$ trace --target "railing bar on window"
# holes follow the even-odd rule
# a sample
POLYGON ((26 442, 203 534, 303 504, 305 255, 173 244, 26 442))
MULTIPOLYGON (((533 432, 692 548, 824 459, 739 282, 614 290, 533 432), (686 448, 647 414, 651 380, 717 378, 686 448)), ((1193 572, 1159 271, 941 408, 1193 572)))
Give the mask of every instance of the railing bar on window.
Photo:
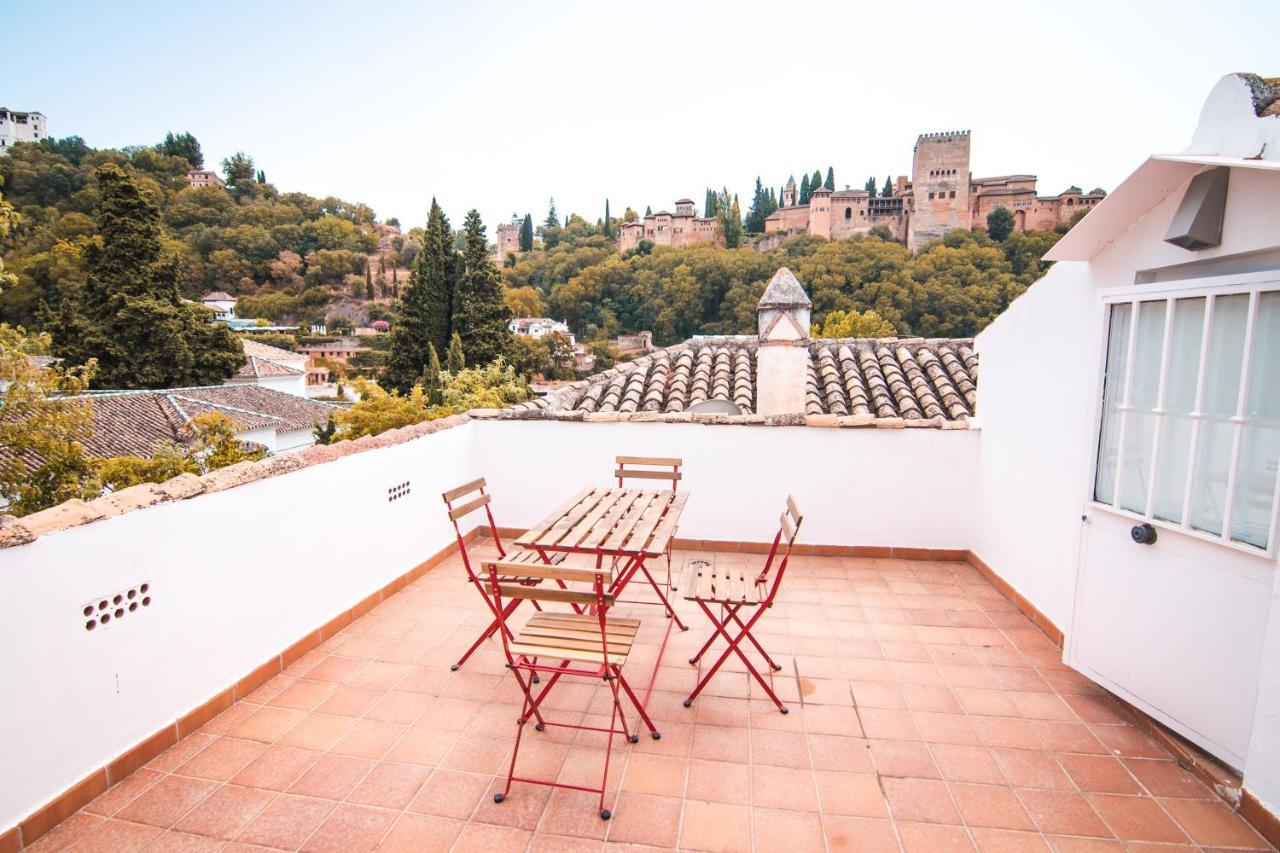
POLYGON ((1139 302, 1135 300, 1130 303, 1131 308, 1125 358, 1125 379, 1116 413, 1120 419, 1119 428, 1117 436, 1116 461, 1112 494, 1112 505, 1120 507, 1121 501, 1120 490, 1124 459, 1124 449, 1129 418, 1129 413, 1139 314, 1139 302))
POLYGON ((1231 525, 1235 501, 1235 487, 1238 476, 1238 466, 1245 423, 1245 408, 1247 404, 1250 377, 1251 353, 1254 331, 1259 300, 1259 291, 1253 290, 1249 295, 1249 303, 1242 350, 1239 387, 1234 417, 1229 420, 1232 426, 1232 447, 1227 479, 1222 534, 1223 541, 1231 541, 1231 525))
POLYGON ((1181 526, 1185 529, 1190 529, 1191 499, 1196 472, 1195 465, 1200 427, 1203 415, 1202 411, 1206 373, 1207 359, 1210 343, 1214 304, 1214 297, 1205 295, 1206 301, 1201 338, 1197 372, 1195 400, 1191 414, 1191 431, 1188 450, 1187 472, 1182 505, 1181 526))
POLYGON ((1175 303, 1175 299, 1171 297, 1166 302, 1163 334, 1156 403, 1153 413, 1153 432, 1150 458, 1151 462, 1146 491, 1147 498, 1144 515, 1151 518, 1154 508, 1154 498, 1157 474, 1160 467, 1160 451, 1162 427, 1165 417, 1166 386, 1169 364, 1175 303))
POLYGON ((1266 541, 1264 548, 1268 555, 1273 555, 1275 551, 1277 528, 1278 523, 1280 523, 1280 471, 1278 471, 1274 487, 1271 506, 1272 512, 1272 516, 1266 541))

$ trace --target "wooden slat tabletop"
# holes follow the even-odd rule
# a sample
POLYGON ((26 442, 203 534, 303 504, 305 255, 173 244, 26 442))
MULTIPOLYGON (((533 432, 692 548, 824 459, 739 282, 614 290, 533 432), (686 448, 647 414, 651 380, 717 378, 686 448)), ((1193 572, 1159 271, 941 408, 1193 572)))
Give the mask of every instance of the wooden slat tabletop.
POLYGON ((651 557, 663 554, 675 532, 680 516, 688 499, 688 492, 676 493, 669 490, 603 488, 587 488, 580 492, 514 541, 520 546, 551 551, 582 551, 651 557))

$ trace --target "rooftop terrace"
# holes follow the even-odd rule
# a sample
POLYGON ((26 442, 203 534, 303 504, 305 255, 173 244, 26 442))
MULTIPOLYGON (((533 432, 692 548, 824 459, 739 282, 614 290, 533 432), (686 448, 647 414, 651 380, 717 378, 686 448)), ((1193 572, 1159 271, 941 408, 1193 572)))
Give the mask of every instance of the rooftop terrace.
MULTIPOLYGON (((520 694, 493 642, 456 674, 448 666, 488 619, 480 598, 464 585, 460 560, 453 556, 372 609, 74 814, 31 850, 231 849, 338 850, 605 850, 637 845, 694 850, 937 850, 1268 849, 1263 840, 1095 685, 1062 665, 1055 645, 968 563, 884 558, 828 558, 795 556, 780 603, 762 620, 759 635, 784 666, 772 682, 792 712, 781 716, 739 669, 718 678, 690 710, 680 704, 697 675, 687 661, 702 632, 673 633, 657 673, 650 708, 664 736, 621 750, 610 778, 613 820, 597 819, 593 795, 516 784, 505 804, 492 802, 512 744, 520 694)), ((551 729, 534 737, 520 761, 533 772, 588 784, 598 779, 604 735, 551 729)), ((627 667, 641 685, 657 658, 665 622, 653 608, 631 608, 644 625, 627 667)), ((606 715, 608 688, 572 685, 550 699, 557 716, 606 715)), ((760 563, 762 556, 719 551, 716 561, 760 563)), ((686 621, 702 627, 690 604, 686 621)))

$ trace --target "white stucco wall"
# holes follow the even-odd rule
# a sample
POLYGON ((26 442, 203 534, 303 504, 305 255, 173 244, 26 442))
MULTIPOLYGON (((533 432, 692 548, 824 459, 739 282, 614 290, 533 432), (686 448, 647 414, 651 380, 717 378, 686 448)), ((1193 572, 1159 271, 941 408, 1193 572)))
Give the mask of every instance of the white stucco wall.
POLYGON ((761 542, 772 540, 787 493, 794 495, 806 519, 798 541, 809 544, 966 548, 970 542, 973 470, 978 434, 970 430, 900 429, 843 429, 650 423, 578 423, 543 421, 477 421, 477 462, 494 489, 495 513, 500 526, 527 527, 539 520, 556 501, 587 485, 611 486, 615 455, 678 456, 686 462, 681 488, 692 493, 680 526, 680 537, 761 542))

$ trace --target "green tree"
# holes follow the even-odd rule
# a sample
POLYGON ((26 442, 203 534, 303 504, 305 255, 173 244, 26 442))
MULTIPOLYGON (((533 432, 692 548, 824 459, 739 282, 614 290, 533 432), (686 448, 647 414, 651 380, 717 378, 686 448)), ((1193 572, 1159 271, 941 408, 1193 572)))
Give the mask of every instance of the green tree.
POLYGON ((483 224, 479 212, 473 209, 469 211, 464 223, 466 246, 464 253, 464 269, 458 285, 455 303, 454 327, 461 337, 468 363, 474 366, 487 364, 503 355, 508 349, 510 312, 504 301, 502 281, 490 258, 483 224))
POLYGON ((466 359, 461 337, 457 332, 453 332, 446 353, 446 359, 445 366, 447 371, 451 374, 456 374, 465 368, 466 359))
POLYGON ((423 388, 429 405, 436 406, 441 404, 443 389, 442 369, 438 354, 435 348, 432 344, 429 348, 429 360, 422 379, 423 388))
POLYGON ((194 136, 188 132, 177 134, 169 131, 158 147, 159 151, 166 156, 182 157, 186 160, 192 169, 203 169, 204 159, 200 144, 194 136))
POLYGON ((557 212, 554 197, 549 200, 548 213, 538 233, 542 240, 544 249, 552 249, 560 242, 562 227, 557 212))
POLYGON ((646 218, 652 215, 652 211, 650 206, 647 205, 645 210, 645 214, 644 215, 646 218))
POLYGON ((875 198, 877 193, 876 182, 874 176, 867 179, 863 189, 866 190, 871 198, 875 198))
POLYGON ((313 428, 313 436, 317 445, 327 445, 332 443, 337 433, 337 424, 332 414, 324 425, 318 425, 313 428))
POLYGON ((890 337, 896 334, 893 325, 884 319, 871 308, 861 313, 854 308, 847 311, 833 311, 828 314, 814 336, 820 338, 873 338, 890 337))
POLYGON ((224 181, 234 197, 238 200, 256 198, 258 191, 254 162, 252 158, 243 152, 237 152, 222 161, 224 181))
POLYGON ((367 300, 372 301, 375 299, 375 293, 372 275, 372 268, 367 266, 365 271, 366 275, 366 281, 365 294, 367 300))
POLYGON ((447 345, 453 330, 453 313, 456 299, 458 260, 452 246, 452 237, 447 218, 434 198, 428 216, 422 249, 416 256, 408 285, 397 305, 399 320, 392 328, 387 368, 382 379, 391 388, 405 392, 418 380, 427 364, 430 346, 435 346, 438 351, 447 345))
POLYGON ((718 212, 717 217, 720 229, 720 233, 724 240, 726 248, 739 248, 743 237, 743 223, 736 195, 731 196, 725 187, 720 194, 717 202, 718 212))
POLYGON ((520 230, 519 237, 519 241, 520 251, 523 253, 532 251, 534 235, 532 222, 530 214, 527 213, 523 220, 520 230))
POLYGON ((764 219, 768 215, 769 197, 763 187, 761 179, 757 175, 752 203, 745 221, 745 228, 748 233, 764 233, 764 219))
POLYGON ((829 166, 827 172, 825 181, 823 185, 826 189, 833 191, 835 190, 835 185, 833 167, 829 166))
POLYGON ((609 237, 613 236, 611 224, 610 207, 608 198, 606 199, 604 220, 603 221, 603 232, 604 236, 609 237))
POLYGON ((988 237, 997 242, 1003 241, 1014 231, 1015 221, 1013 213, 1007 208, 1003 206, 997 206, 988 214, 986 220, 988 237))
POLYGON ((882 189, 880 195, 887 198, 892 196, 893 192, 893 185, 890 176, 887 175, 882 189))
POLYGON ((74 365, 96 359, 99 367, 95 382, 112 388, 156 388, 220 383, 245 362, 242 347, 225 325, 213 322, 206 307, 181 300, 176 260, 163 254, 158 210, 143 194, 137 182, 117 166, 109 164, 96 169, 99 198, 96 219, 99 241, 85 249, 89 276, 81 292, 64 298, 51 322, 55 353, 74 365))
MULTIPOLYGON (((716 216, 718 212, 718 197, 715 191, 708 187, 705 192, 704 207, 704 218, 712 218, 716 216)), ((646 216, 649 216, 649 211, 646 207, 646 216)))
POLYGON ((809 178, 806 173, 802 178, 799 189, 797 204, 802 206, 808 204, 811 192, 809 178))
POLYGON ((815 170, 810 180, 810 196, 812 192, 819 189, 823 186, 822 181, 822 176, 819 170, 815 170))

